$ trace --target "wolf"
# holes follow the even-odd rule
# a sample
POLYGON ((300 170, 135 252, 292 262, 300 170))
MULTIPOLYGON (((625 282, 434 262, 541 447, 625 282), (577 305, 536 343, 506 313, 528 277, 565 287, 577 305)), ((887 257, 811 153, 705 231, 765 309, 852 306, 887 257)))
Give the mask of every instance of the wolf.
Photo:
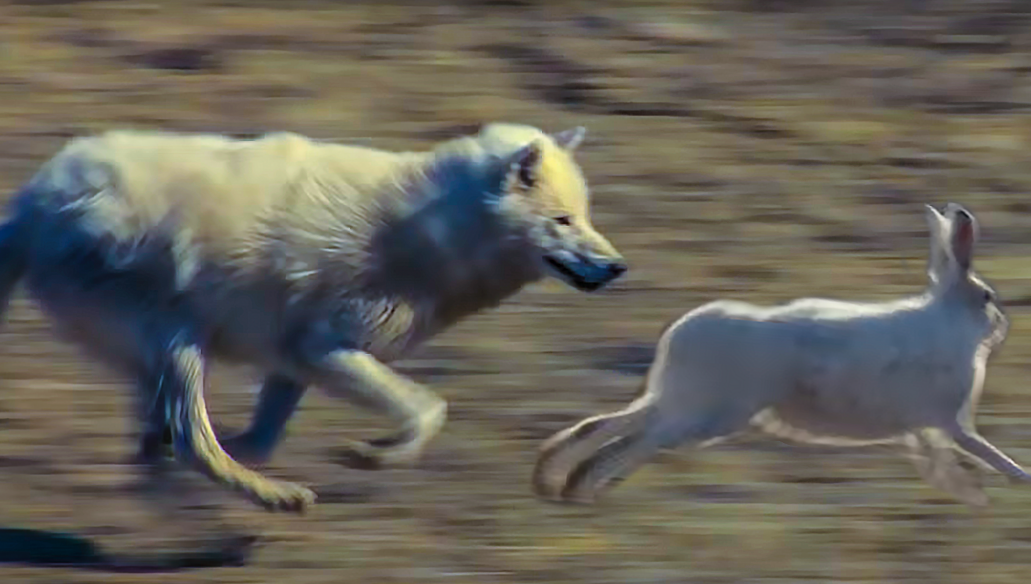
POLYGON ((133 381, 138 399, 140 461, 153 465, 170 455, 269 510, 301 512, 315 500, 312 491, 297 484, 272 480, 243 465, 267 461, 309 385, 388 417, 400 428, 394 435, 349 446, 370 467, 414 462, 446 420, 446 402, 427 388, 394 371, 388 364, 467 316, 495 306, 530 283, 550 275, 582 291, 598 290, 627 271, 624 259, 590 224, 588 185, 573 155, 587 133, 583 126, 552 134, 530 126, 493 122, 474 134, 445 141, 426 151, 398 152, 320 141, 284 131, 246 140, 211 134, 118 130, 71 140, 24 184, 8 203, 8 219, 0 227, 0 309, 21 281, 62 336, 133 381), (252 366, 265 376, 249 426, 239 434, 218 437, 213 429, 204 402, 206 368, 213 359, 252 366))
POLYGON ((994 289, 971 269, 979 225, 969 210, 952 202, 943 213, 928 205, 925 213, 931 231, 928 287, 921 293, 878 304, 809 298, 770 308, 726 300, 709 303, 685 314, 663 331, 641 395, 620 412, 591 417, 553 436, 542 445, 534 474, 534 489, 542 498, 591 503, 606 489, 614 486, 662 449, 687 444, 706 446, 752 426, 782 438, 809 443, 851 446, 886 444, 908 456, 926 481, 970 505, 983 506, 989 502, 975 476, 962 466, 956 451, 1019 482, 1031 482, 1031 475, 977 433, 974 417, 985 379, 987 360, 1006 337, 1009 321, 994 289))

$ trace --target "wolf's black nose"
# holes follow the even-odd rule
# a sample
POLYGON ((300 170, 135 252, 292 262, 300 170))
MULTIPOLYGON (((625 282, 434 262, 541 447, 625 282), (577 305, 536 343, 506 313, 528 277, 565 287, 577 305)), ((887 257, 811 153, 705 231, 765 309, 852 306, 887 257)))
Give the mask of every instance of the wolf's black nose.
POLYGON ((609 265, 608 270, 612 276, 614 278, 618 277, 628 271, 628 266, 622 262, 616 262, 609 265))

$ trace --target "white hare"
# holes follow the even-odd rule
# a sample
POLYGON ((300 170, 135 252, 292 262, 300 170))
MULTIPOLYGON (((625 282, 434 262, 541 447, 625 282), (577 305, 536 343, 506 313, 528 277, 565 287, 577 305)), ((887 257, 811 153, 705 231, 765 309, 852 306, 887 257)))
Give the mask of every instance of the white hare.
POLYGON ((931 234, 928 288, 921 294, 885 303, 859 303, 804 298, 778 307, 761 307, 740 302, 716 301, 695 309, 673 323, 662 334, 641 395, 627 409, 589 418, 553 436, 543 445, 534 475, 534 490, 544 498, 588 502, 648 461, 659 449, 688 444, 706 445, 752 426, 778 436, 804 442, 841 445, 901 444, 927 482, 974 506, 989 503, 975 475, 960 465, 954 449, 957 444, 968 456, 1016 480, 1029 481, 1031 476, 977 433, 973 422, 990 352, 1006 337, 1008 322, 991 287, 970 270, 978 229, 974 215, 959 205, 949 204, 943 214, 928 205, 926 212, 931 234))

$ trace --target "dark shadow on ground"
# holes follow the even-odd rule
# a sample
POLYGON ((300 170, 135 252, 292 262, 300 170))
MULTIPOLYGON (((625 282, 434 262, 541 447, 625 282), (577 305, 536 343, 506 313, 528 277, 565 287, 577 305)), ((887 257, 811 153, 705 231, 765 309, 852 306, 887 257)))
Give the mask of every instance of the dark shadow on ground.
POLYGON ((20 528, 0 528, 0 565, 10 564, 43 567, 66 567, 108 572, 149 573, 172 572, 193 569, 245 565, 259 538, 248 535, 229 537, 195 550, 145 553, 114 554, 106 552, 94 542, 86 538, 72 534, 20 528))

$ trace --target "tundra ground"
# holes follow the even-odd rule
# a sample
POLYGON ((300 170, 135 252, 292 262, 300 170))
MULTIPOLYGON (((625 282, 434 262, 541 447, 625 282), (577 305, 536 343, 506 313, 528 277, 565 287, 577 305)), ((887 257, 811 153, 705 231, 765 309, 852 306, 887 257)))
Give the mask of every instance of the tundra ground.
MULTIPOLYGON (((531 497, 529 475, 540 441, 577 419, 624 404, 634 395, 663 324, 707 300, 724 297, 771 304, 804 295, 877 300, 921 289, 928 243, 922 204, 959 201, 978 215, 983 243, 974 266, 998 289, 1013 321, 1009 339, 990 366, 978 424, 986 437, 1024 464, 1031 464, 1031 174, 1029 143, 1031 16, 1019 1, 960 2, 694 0, 664 1, 394 3, 296 0, 292 3, 197 0, 122 2, 51 1, 0 4, 0 187, 9 194, 71 136, 118 126, 252 133, 278 129, 396 149, 421 149, 495 119, 529 123, 554 131, 582 124, 590 130, 579 156, 594 190, 594 224, 626 255, 632 270, 609 291, 584 296, 553 282, 532 287, 499 309, 467 320, 400 366, 450 400, 450 422, 418 467, 403 470, 357 471, 338 464, 342 437, 370 437, 386 429, 381 421, 313 390, 307 397, 268 473, 313 485, 321 499, 307 517, 268 515, 184 472, 157 486, 145 484, 126 460, 134 447, 129 394, 122 382, 52 337, 49 325, 21 294, 0 337, 0 568, 4 582, 135 582, 156 577, 111 572, 148 568, 183 571, 161 582, 592 583, 887 582, 1024 583, 1031 544, 1031 492, 988 475, 993 507, 976 512, 925 486, 907 462, 880 451, 800 447, 746 438, 705 451, 664 454, 595 507, 555 506, 531 497), (185 569, 208 561, 242 566, 185 569)), ((224 367, 213 377, 209 394, 214 418, 227 427, 246 422, 255 379, 224 367)))

